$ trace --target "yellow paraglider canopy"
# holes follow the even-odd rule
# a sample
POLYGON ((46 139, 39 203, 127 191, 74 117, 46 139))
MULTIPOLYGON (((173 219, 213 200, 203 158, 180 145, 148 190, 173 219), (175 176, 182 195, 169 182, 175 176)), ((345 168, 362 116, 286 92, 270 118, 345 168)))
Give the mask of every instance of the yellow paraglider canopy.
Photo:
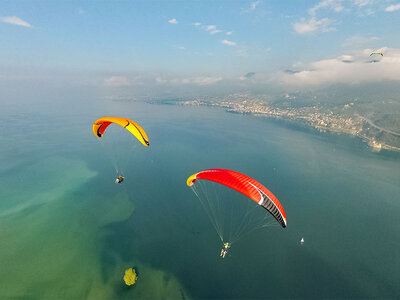
POLYGON ((126 284, 127 285, 129 286, 134 285, 137 279, 137 275, 134 269, 130 268, 125 271, 124 280, 126 284))
POLYGON ((125 118, 108 117, 104 117, 99 119, 94 122, 93 127, 93 132, 95 136, 99 138, 102 137, 106 129, 110 124, 114 123, 119 125, 126 129, 130 132, 145 146, 149 146, 149 140, 145 132, 142 127, 135 122, 129 119, 125 118))

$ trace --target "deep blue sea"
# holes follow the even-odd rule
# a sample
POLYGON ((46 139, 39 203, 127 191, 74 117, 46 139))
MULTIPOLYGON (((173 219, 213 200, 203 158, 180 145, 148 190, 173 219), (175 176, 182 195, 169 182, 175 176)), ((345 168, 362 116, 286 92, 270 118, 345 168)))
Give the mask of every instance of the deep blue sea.
POLYGON ((0 298, 37 299, 84 299, 163 298, 167 299, 348 298, 400 298, 400 154, 386 151, 375 152, 359 139, 351 136, 319 132, 287 123, 245 115, 233 114, 214 108, 150 104, 141 102, 91 102, 84 105, 49 105, 21 107, 16 105, 0 112, 0 298), (224 260, 220 259, 221 242, 198 200, 186 183, 187 176, 209 168, 228 168, 251 176, 269 188, 281 202, 287 214, 288 228, 275 226, 253 233, 234 245, 224 260), (150 138, 150 147, 144 147, 117 128, 110 128, 110 135, 115 132, 114 144, 102 145, 92 133, 92 123, 103 116, 119 116, 133 119, 144 128, 150 138), (123 281, 124 270, 135 267, 140 277, 134 287, 126 287, 123 281), (127 178, 120 186, 115 184, 114 156, 127 178))

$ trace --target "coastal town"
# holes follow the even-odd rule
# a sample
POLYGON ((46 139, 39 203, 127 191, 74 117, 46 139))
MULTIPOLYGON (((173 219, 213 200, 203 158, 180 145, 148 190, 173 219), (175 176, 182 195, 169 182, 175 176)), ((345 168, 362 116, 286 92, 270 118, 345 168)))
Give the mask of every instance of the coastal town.
MULTIPOLYGON (((201 106, 206 106, 222 108, 231 113, 250 114, 257 116, 269 117, 279 119, 290 120, 303 123, 316 129, 322 132, 332 132, 349 134, 363 139, 376 151, 383 149, 396 151, 400 151, 400 137, 397 133, 386 130, 375 125, 365 117, 358 114, 338 113, 338 109, 335 110, 316 105, 297 107, 292 106, 282 107, 268 104, 268 97, 254 99, 253 97, 240 94, 228 95, 222 99, 206 99, 198 98, 190 100, 184 100, 176 102, 177 105, 201 106), (390 140, 395 141, 390 144, 382 140, 382 133, 390 136, 390 140)), ((342 106, 342 111, 345 111, 355 104, 351 102, 342 106)))

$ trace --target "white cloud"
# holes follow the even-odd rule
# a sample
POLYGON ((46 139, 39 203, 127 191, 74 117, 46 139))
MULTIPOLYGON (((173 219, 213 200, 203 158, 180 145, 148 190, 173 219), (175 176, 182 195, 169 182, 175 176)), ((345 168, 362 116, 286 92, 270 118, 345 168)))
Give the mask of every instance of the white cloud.
POLYGON ((170 23, 173 24, 178 24, 178 21, 174 18, 167 21, 170 23))
POLYGON ((227 32, 226 31, 226 35, 229 35, 227 36, 232 35, 233 32, 231 31, 227 32))
POLYGON ((315 16, 316 12, 321 9, 324 8, 332 10, 336 12, 339 12, 343 10, 343 8, 342 4, 343 0, 323 0, 310 9, 309 10, 309 14, 313 16, 315 16))
POLYGON ((249 10, 252 11, 254 11, 261 2, 262 1, 253 1, 255 2, 251 2, 249 10))
POLYGON ((384 47, 376 50, 384 53, 385 56, 373 59, 368 56, 374 49, 365 49, 352 56, 348 55, 344 55, 334 58, 317 61, 310 64, 306 70, 290 73, 286 72, 283 76, 284 81, 289 84, 298 85, 315 85, 341 83, 354 83, 391 80, 400 81, 400 49, 396 49, 384 47))
POLYGON ((186 48, 183 46, 177 46, 177 48, 181 50, 185 50, 186 48))
POLYGON ((111 77, 104 79, 104 84, 107 86, 114 87, 118 87, 127 86, 131 85, 131 84, 128 78, 123 76, 111 76, 111 77))
MULTIPOLYGON (((302 17, 301 21, 294 24, 294 29, 297 33, 302 34, 316 32, 316 31, 325 32, 335 30, 335 27, 330 26, 334 20, 327 18, 322 18, 318 19, 317 14, 321 9, 332 11, 338 13, 344 10, 344 6, 342 4, 345 0, 322 0, 314 6, 308 10, 308 15, 309 15, 308 19, 302 17)), ((373 1, 371 0, 353 0, 358 2, 365 1, 373 1)))
POLYGON ((196 23, 192 23, 192 25, 196 26, 200 26, 202 24, 199 22, 194 22, 196 23))
POLYGON ((215 25, 207 25, 204 27, 206 31, 208 31, 211 35, 215 35, 214 34, 222 32, 222 30, 217 29, 217 26, 215 25))
POLYGON ((160 77, 156 77, 155 79, 156 83, 160 84, 164 84, 168 83, 168 80, 164 79, 160 77))
POLYGON ((372 3, 372 1, 370 0, 354 0, 354 4, 357 6, 361 7, 366 6, 372 3))
MULTIPOLYGON (((318 19, 316 15, 319 10, 323 9, 327 9, 336 12, 341 12, 344 8, 342 4, 344 0, 322 0, 314 6, 308 10, 309 17, 308 19, 302 18, 301 21, 294 24, 294 29, 297 33, 302 34, 310 33, 319 31, 324 32, 331 31, 335 29, 334 27, 330 26, 333 22, 330 18, 324 18, 318 19)), ((354 0, 357 1, 368 1, 366 0, 354 0)))
POLYGON ((362 17, 367 17, 372 15, 375 14, 376 7, 373 5, 375 4, 382 0, 353 0, 354 5, 358 10, 357 12, 357 16, 362 17))
POLYGON ((182 83, 185 84, 193 84, 202 86, 207 85, 211 85, 216 83, 222 80, 222 78, 220 77, 193 77, 191 78, 186 78, 182 80, 182 83))
POLYGON ((303 19, 302 20, 301 22, 298 22, 294 24, 294 29, 297 33, 301 34, 305 34, 319 31, 324 32, 334 30, 334 28, 329 26, 333 23, 330 19, 326 18, 325 18, 318 20, 314 17, 311 17, 311 18, 307 20, 303 19))
POLYGON ((221 43, 229 46, 234 46, 238 45, 234 42, 233 42, 225 39, 221 41, 221 43))
POLYGON ((197 76, 199 77, 191 77, 180 79, 175 78, 171 79, 166 79, 159 77, 155 79, 158 84, 171 84, 176 85, 183 84, 194 85, 203 86, 216 84, 218 82, 222 80, 222 77, 201 76, 197 76))
POLYGON ((385 8, 387 9, 384 9, 388 12, 392 12, 398 10, 400 10, 400 2, 399 4, 391 5, 385 8))
POLYGON ((359 49, 366 46, 372 47, 371 46, 372 43, 376 43, 379 39, 378 37, 374 36, 365 36, 355 35, 348 38, 342 43, 342 47, 355 49, 359 49))
POLYGON ((5 23, 13 24, 14 25, 26 27, 31 28, 32 26, 32 25, 16 16, 8 16, 10 17, 5 17, 1 18, 1 21, 5 23))
POLYGON ((348 55, 344 54, 344 55, 339 56, 337 59, 343 62, 350 63, 350 62, 354 62, 354 57, 352 55, 348 55))
POLYGON ((248 49, 245 47, 241 47, 236 50, 236 55, 240 57, 246 57, 250 56, 248 54, 248 49))
POLYGON ((359 16, 364 17, 366 17, 374 14, 375 12, 375 11, 369 8, 367 9, 363 12, 360 13, 359 16))

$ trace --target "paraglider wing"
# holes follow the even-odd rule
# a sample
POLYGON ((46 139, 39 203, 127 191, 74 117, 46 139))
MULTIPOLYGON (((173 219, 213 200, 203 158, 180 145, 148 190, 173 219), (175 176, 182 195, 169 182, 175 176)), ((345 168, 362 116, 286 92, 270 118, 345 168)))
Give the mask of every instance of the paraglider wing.
POLYGON ((192 175, 188 178, 187 183, 188 186, 192 186, 198 179, 213 181, 233 189, 243 194, 259 204, 272 214, 277 221, 284 227, 287 225, 286 216, 284 209, 278 200, 270 191, 257 181, 243 174, 233 171, 225 169, 210 169, 192 175))
POLYGON ((135 122, 129 119, 123 118, 109 117, 105 117, 99 119, 94 122, 93 127, 93 132, 96 137, 102 137, 106 129, 110 124, 114 123, 119 125, 123 127, 133 134, 144 146, 149 146, 149 140, 145 132, 142 127, 135 122))
POLYGON ((370 55, 370 56, 375 55, 381 55, 383 58, 383 53, 379 52, 372 52, 370 55))

